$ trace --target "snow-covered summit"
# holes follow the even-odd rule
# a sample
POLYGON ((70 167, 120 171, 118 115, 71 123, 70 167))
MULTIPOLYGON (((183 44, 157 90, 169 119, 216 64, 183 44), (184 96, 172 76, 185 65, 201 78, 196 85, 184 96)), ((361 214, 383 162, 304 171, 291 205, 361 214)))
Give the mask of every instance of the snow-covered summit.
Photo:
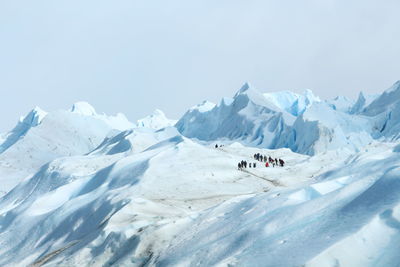
POLYGON ((321 102, 320 98, 314 95, 310 89, 306 89, 303 94, 299 94, 288 91, 273 92, 269 93, 264 93, 264 97, 278 107, 290 113, 295 116, 302 114, 306 109, 316 102, 321 102))
POLYGON ((70 110, 70 111, 74 113, 88 116, 92 116, 97 115, 97 114, 94 107, 87 102, 83 101, 78 102, 74 103, 70 110))
POLYGON ((175 125, 176 121, 178 120, 172 120, 167 118, 164 112, 158 109, 156 109, 152 114, 144 118, 137 121, 136 126, 137 127, 141 127, 155 129, 157 130, 163 128, 175 125))
POLYGON ((242 86, 236 93, 234 97, 237 97, 239 94, 243 94, 244 93, 252 87, 250 83, 249 82, 245 82, 242 86))
POLYGON ((20 122, 31 126, 34 127, 40 124, 41 122, 47 114, 47 112, 42 109, 41 108, 36 106, 33 110, 32 110, 25 116, 20 118, 20 122))
POLYGON ((258 106, 262 106, 269 109, 274 111, 278 110, 279 106, 277 106, 274 102, 268 101, 263 94, 249 83, 245 83, 238 91, 234 96, 234 100, 238 106, 253 104, 258 106))
POLYGON ((86 116, 95 118, 99 120, 101 120, 108 124, 111 128, 116 129, 122 131, 135 127, 135 125, 128 120, 125 115, 121 113, 117 113, 115 116, 111 115, 102 114, 98 114, 93 106, 87 102, 83 101, 79 101, 79 102, 74 103, 70 110, 71 113, 76 114, 82 116, 86 116))
POLYGON ((16 126, 8 133, 3 136, 3 140, 0 144, 0 154, 6 150, 11 146, 16 143, 19 139, 26 135, 26 134, 31 128, 39 125, 46 116, 47 112, 38 107, 33 108, 26 116, 21 117, 16 126))
POLYGON ((207 112, 213 109, 216 105, 216 104, 211 102, 207 100, 204 100, 203 102, 190 108, 189 110, 192 111, 197 111, 202 113, 207 112))

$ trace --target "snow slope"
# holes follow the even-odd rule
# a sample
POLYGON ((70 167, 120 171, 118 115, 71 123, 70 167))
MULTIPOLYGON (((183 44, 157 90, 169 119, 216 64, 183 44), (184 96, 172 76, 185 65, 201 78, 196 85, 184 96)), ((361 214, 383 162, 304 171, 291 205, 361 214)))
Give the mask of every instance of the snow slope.
MULTIPOLYGON (((378 262, 391 263, 398 261, 398 243, 399 231, 393 228, 400 219, 397 212, 400 199, 397 195, 399 158, 394 144, 373 143, 357 154, 338 152, 331 152, 312 157, 296 154, 287 149, 275 150, 263 150, 232 145, 217 149, 198 144, 182 136, 171 127, 158 132, 159 139, 142 150, 122 150, 107 153, 116 147, 115 140, 127 140, 127 134, 118 134, 102 145, 100 150, 85 156, 74 156, 57 159, 45 165, 29 180, 18 185, 0 201, 0 265, 12 266, 33 264, 51 266, 95 266, 111 265, 188 266, 192 265, 209 266, 298 266, 306 263, 312 266, 334 263, 351 263, 355 266, 377 266, 378 262), (255 169, 237 171, 236 164, 241 158, 253 162, 252 155, 257 152, 286 159, 287 167, 267 168, 259 166, 255 169), (355 246, 360 253, 360 258, 348 256, 347 251, 355 246), (369 228, 366 244, 357 245, 363 234, 369 228), (366 261, 361 255, 373 255, 366 261)), ((148 133, 138 132, 136 136, 143 134, 142 138, 131 139, 132 147, 141 143, 148 133)))
MULTIPOLYGON (((304 177, 296 181, 291 180, 283 174, 289 169, 281 168, 272 169, 261 168, 242 173, 236 170, 235 163, 243 158, 250 159, 252 154, 258 150, 253 148, 245 149, 226 148, 216 149, 197 144, 183 137, 172 129, 166 129, 158 136, 166 138, 139 152, 122 150, 118 153, 91 154, 86 156, 74 156, 55 160, 44 166, 29 180, 17 186, 0 201, 1 258, 0 263, 12 265, 51 262, 55 265, 62 262, 67 265, 86 265, 129 262, 140 264, 148 260, 150 249, 157 253, 185 226, 193 220, 204 210, 237 196, 252 196, 281 186, 291 186, 308 181, 313 173, 320 171, 319 168, 299 172, 300 164, 309 157, 294 154, 287 150, 264 152, 274 156, 284 155, 294 172, 303 173, 304 177), (120 249, 122 254, 114 252, 120 249), (167 233, 164 228, 171 228, 167 233)), ((120 134, 114 138, 123 139, 127 137, 120 134)), ((115 147, 112 141, 109 145, 115 147)))

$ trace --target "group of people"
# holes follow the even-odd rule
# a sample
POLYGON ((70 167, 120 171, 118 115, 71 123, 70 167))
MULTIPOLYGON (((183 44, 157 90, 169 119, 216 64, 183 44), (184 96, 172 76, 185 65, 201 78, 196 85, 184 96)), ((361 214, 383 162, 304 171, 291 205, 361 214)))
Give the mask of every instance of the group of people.
POLYGON ((253 163, 242 160, 242 161, 238 163, 238 169, 240 170, 244 168, 253 168, 251 167, 256 168, 256 164, 254 161, 253 163))
MULTIPOLYGON (((255 154, 254 155, 254 159, 260 162, 265 163, 265 167, 270 167, 272 164, 272 168, 273 167, 277 166, 284 167, 285 163, 284 160, 283 160, 279 158, 273 158, 269 156, 263 155, 259 154, 261 153, 257 153, 255 154)), ((254 162, 248 162, 244 160, 243 160, 238 163, 238 169, 241 170, 244 168, 256 168, 257 164, 254 162)))
POLYGON ((264 162, 266 167, 270 167, 268 166, 271 165, 274 167, 277 166, 284 167, 285 163, 284 160, 276 158, 274 160, 271 156, 261 155, 260 153, 256 153, 255 155, 254 153, 254 159, 260 161, 260 162, 264 162))

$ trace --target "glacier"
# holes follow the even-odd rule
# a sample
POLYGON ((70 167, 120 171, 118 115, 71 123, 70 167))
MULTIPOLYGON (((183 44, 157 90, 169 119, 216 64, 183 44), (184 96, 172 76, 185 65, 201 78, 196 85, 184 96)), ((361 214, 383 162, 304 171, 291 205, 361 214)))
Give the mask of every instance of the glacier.
POLYGON ((206 100, 191 108, 178 120, 169 119, 160 109, 133 124, 121 112, 114 116, 98 113, 88 102, 77 102, 68 110, 44 111, 37 107, 20 119, 15 127, 0 137, 0 266, 319 266, 399 266, 400 234, 400 134, 400 81, 378 96, 361 93, 355 101, 339 96, 331 100, 322 100, 309 90, 299 94, 287 91, 262 93, 247 82, 231 97, 224 97, 217 105, 206 100), (284 159, 285 167, 265 167, 252 157, 256 153, 284 159), (258 167, 237 170, 237 162, 243 160, 256 163, 258 167))

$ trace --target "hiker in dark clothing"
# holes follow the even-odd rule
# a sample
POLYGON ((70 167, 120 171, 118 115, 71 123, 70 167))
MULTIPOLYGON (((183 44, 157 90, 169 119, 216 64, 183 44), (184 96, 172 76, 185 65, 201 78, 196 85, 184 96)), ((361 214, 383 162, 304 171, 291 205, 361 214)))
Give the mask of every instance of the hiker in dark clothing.
POLYGON ((281 167, 284 167, 284 163, 286 163, 281 159, 279 159, 279 163, 281 167))
POLYGON ((247 161, 244 161, 244 168, 247 168, 247 161))
POLYGON ((275 165, 278 165, 278 161, 276 157, 275 160, 275 165))
POLYGON ((242 165, 239 161, 238 166, 238 170, 241 170, 242 169, 242 165))
POLYGON ((257 154, 254 154, 253 158, 254 156, 254 160, 255 158, 256 160, 257 154))
POLYGON ((218 144, 217 145, 216 143, 215 148, 218 148, 218 144))
POLYGON ((256 163, 253 163, 253 168, 256 168, 256 163))

